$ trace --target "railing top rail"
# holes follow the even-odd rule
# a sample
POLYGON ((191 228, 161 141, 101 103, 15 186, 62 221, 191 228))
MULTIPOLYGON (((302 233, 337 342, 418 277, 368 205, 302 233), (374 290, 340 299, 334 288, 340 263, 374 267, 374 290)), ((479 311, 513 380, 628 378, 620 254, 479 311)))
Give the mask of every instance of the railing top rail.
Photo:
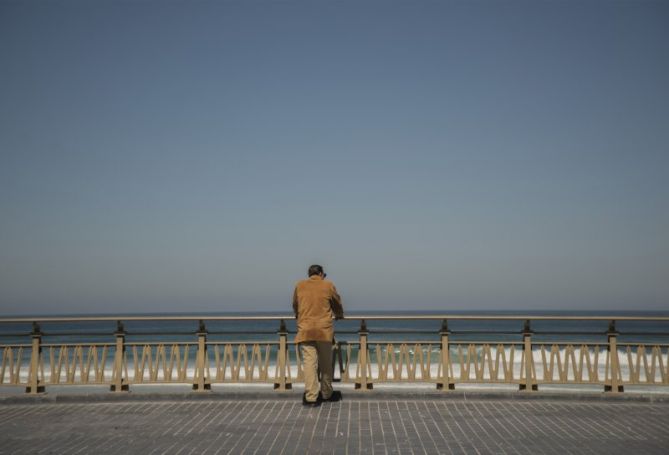
MULTIPOLYGON (((589 316, 567 315, 493 315, 440 314, 428 315, 357 315, 347 316, 343 320, 445 320, 519 320, 544 321, 548 320, 563 321, 572 321, 576 320, 589 321, 669 321, 669 316, 650 316, 608 315, 589 316)), ((273 320, 287 320, 294 319, 294 315, 290 314, 269 315, 223 316, 218 315, 158 316, 143 315, 91 316, 69 317, 54 316, 0 317, 0 323, 64 322, 92 322, 115 321, 197 321, 202 320, 206 321, 273 320)))

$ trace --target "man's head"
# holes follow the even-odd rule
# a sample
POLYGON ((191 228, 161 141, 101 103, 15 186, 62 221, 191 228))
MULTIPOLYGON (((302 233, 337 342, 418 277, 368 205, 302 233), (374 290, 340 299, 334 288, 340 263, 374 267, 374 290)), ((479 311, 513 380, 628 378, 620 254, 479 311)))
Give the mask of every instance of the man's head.
POLYGON ((308 276, 310 277, 316 275, 322 276, 323 278, 327 275, 324 272, 323 267, 320 265, 314 264, 309 267, 308 272, 308 276))

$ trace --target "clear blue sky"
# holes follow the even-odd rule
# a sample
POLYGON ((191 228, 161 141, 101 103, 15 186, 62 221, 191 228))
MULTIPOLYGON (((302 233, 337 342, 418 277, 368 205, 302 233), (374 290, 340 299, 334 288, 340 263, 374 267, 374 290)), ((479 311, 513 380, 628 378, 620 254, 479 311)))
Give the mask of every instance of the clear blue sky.
POLYGON ((669 306, 669 7, 668 1, 314 2, 4 1, 0 1, 0 314, 20 313, 288 310, 293 285, 313 262, 323 264, 351 310, 502 310, 519 309, 666 310, 669 306))

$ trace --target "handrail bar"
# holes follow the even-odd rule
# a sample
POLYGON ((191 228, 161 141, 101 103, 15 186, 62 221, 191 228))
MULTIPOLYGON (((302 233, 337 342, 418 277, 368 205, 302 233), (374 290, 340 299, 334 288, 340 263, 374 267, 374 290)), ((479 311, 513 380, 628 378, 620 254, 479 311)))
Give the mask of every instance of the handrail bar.
POLYGON ((111 346, 115 346, 115 343, 111 342, 83 342, 79 343, 75 342, 65 342, 61 343, 42 343, 41 347, 45 348, 52 347, 71 347, 75 346, 86 347, 96 347, 111 346))
MULTIPOLYGON (((623 315, 591 316, 559 315, 493 315, 433 314, 435 315, 362 315, 346 316, 340 320, 440 320, 444 319, 453 320, 529 320, 533 321, 554 320, 572 321, 576 320, 589 321, 669 321, 669 316, 627 316, 623 315)), ((133 321, 216 321, 263 320, 288 320, 295 319, 294 314, 279 314, 266 316, 222 316, 210 315, 188 316, 134 316, 130 315, 106 316, 90 316, 68 317, 59 316, 47 317, 38 316, 32 317, 14 317, 0 318, 0 323, 62 322, 133 321)))
MULTIPOLYGON (((451 345, 522 345, 522 341, 509 340, 505 341, 497 340, 464 340, 460 341, 453 341, 451 345)), ((535 343, 536 346, 556 345, 561 346, 566 346, 570 345, 576 347, 583 345, 590 347, 597 346, 607 346, 608 344, 604 342, 591 342, 546 340, 535 343)), ((254 343, 274 345, 280 343, 276 341, 230 340, 224 341, 207 341, 206 345, 217 345, 254 344, 254 343)), ((43 343, 42 347, 80 346, 84 347, 93 346, 114 346, 114 343, 103 342, 85 343, 67 342, 69 343, 43 343)), ((378 340, 367 341, 369 345, 398 344, 414 344, 437 343, 424 340, 388 340, 386 341, 378 340)), ((142 346, 146 345, 151 346, 180 344, 181 346, 192 345, 197 345, 197 342, 153 342, 127 342, 126 346, 142 346)), ((356 340, 349 341, 341 340, 337 344, 350 345, 356 345, 360 342, 356 340)), ((617 346, 638 346, 640 343, 626 342, 619 342, 617 346)), ((2 347, 30 347, 30 344, 7 344, 2 347)), ((650 343, 649 346, 654 346, 669 347, 669 343, 650 343)), ((287 341, 288 344, 296 344, 292 341, 287 341)))
MULTIPOLYGON (((114 332, 48 332, 42 331, 40 336, 47 337, 69 336, 78 338, 85 337, 107 337, 114 332)), ((450 330, 450 336, 467 335, 518 335, 524 333, 520 331, 469 330, 468 330, 450 330)), ((369 335, 418 334, 438 334, 439 331, 419 329, 415 330, 407 329, 388 329, 386 330, 368 330, 369 335)), ((609 333, 605 331, 541 331, 533 330, 533 335, 545 336, 550 335, 581 335, 604 336, 609 333)), ((126 330, 125 336, 160 336, 169 335, 190 336, 194 332, 165 332, 161 331, 149 332, 137 332, 126 330)), ((275 331, 208 331, 207 335, 237 335, 241 334, 254 335, 274 335, 275 331)), ((617 331, 618 335, 625 336, 639 336, 645 337, 652 336, 669 337, 669 332, 637 332, 617 331)), ((31 332, 13 333, 0 333, 0 338, 17 338, 31 336, 31 332)), ((344 331, 336 330, 337 335, 354 335, 360 333, 356 331, 344 331)), ((293 335, 297 332, 288 330, 286 334, 293 335)))

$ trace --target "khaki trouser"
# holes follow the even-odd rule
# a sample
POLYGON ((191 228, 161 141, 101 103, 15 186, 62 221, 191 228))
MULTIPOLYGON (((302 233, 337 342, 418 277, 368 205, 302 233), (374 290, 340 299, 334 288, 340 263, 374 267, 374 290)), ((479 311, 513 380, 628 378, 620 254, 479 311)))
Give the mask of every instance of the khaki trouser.
POLYGON ((318 399, 319 386, 318 371, 321 375, 320 388, 323 399, 329 399, 333 393, 332 384, 333 373, 332 356, 332 342, 317 341, 299 342, 302 357, 305 386, 305 397, 307 401, 314 402, 318 399))

